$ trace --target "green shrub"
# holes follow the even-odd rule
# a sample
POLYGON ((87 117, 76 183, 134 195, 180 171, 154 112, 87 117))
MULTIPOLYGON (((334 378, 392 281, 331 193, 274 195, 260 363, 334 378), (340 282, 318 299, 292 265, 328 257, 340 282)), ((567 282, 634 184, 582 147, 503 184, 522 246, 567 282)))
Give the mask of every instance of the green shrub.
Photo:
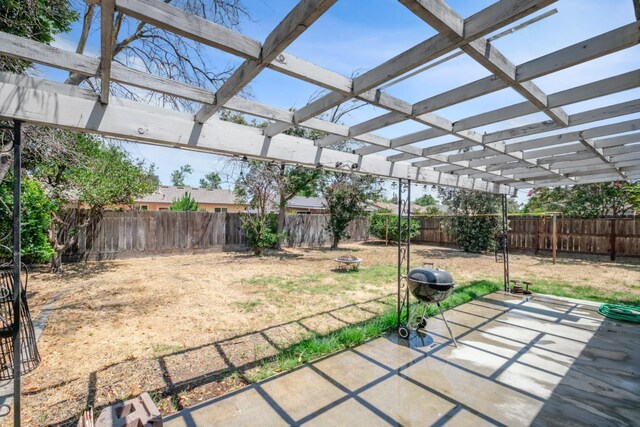
MULTIPOLYGON (((37 181, 25 177, 22 181, 22 215, 21 219, 22 229, 22 255, 25 263, 47 263, 55 253, 48 239, 48 232, 51 222, 51 213, 55 208, 55 204, 47 197, 43 188, 37 181)), ((2 202, 0 209, 0 237, 11 236, 12 229, 13 189, 14 181, 12 175, 6 177, 0 186, 0 198, 2 202)), ((12 244, 11 238, 2 241, 0 252, 2 258, 9 258, 11 254, 10 248, 12 244)))
POLYGON ((447 217, 444 221, 444 230, 456 243, 461 249, 467 252, 481 253, 489 250, 493 250, 495 242, 495 237, 500 228, 497 216, 456 216, 454 217, 447 217))
POLYGON ((275 248, 281 236, 277 233, 278 225, 277 215, 273 214, 268 214, 263 220, 256 215, 246 214, 241 216, 241 222, 244 232, 247 246, 257 255, 261 255, 265 249, 275 248))
MULTIPOLYGON (((369 233, 377 238, 384 240, 387 238, 387 221, 388 223, 388 239, 391 241, 397 241, 398 235, 398 229, 397 225, 398 217, 397 215, 382 215, 387 213, 389 210, 382 210, 371 215, 369 223, 369 233)), ((411 219, 410 224, 410 237, 413 238, 418 235, 420 226, 418 221, 414 219, 411 219)), ((407 219, 402 217, 401 224, 401 237, 403 241, 406 240, 407 230, 407 219)))

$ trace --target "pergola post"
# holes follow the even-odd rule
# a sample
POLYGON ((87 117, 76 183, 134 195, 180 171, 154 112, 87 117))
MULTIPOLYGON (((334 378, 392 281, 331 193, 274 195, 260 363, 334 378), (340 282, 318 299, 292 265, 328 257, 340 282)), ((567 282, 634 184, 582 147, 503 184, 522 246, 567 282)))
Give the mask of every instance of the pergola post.
POLYGON ((397 327, 400 328, 402 324, 403 313, 406 313, 408 320, 410 309, 410 299, 407 278, 410 268, 410 228, 411 212, 410 214, 411 203, 410 199, 411 195, 411 179, 404 180, 400 178, 398 181, 398 199, 397 236, 398 252, 397 275, 397 327), (405 215, 407 219, 406 230, 406 239, 403 239, 402 233, 403 229, 402 220, 405 215), (403 199, 402 192, 407 192, 406 199, 403 199))
POLYGON ((21 151, 21 121, 14 121, 13 132, 14 181, 13 196, 13 215, 12 219, 13 231, 13 326, 14 329, 12 339, 13 345, 13 373, 14 377, 13 386, 13 393, 14 405, 13 409, 14 419, 14 427, 20 427, 21 423, 21 403, 20 399, 21 389, 21 356, 20 333, 21 327, 20 323, 21 303, 21 296, 22 290, 20 273, 21 267, 21 151))
POLYGON ((503 261, 503 270, 504 290, 505 292, 509 291, 509 283, 510 279, 509 274, 509 249, 508 226, 508 202, 507 195, 502 195, 502 216, 501 214, 502 222, 502 234, 501 238, 503 239, 502 243, 503 261))

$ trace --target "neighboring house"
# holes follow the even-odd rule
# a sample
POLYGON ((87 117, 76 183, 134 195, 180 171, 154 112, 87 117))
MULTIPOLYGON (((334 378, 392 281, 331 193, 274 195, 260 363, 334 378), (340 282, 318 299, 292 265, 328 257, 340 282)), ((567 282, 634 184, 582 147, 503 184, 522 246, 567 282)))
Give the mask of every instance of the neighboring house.
POLYGON ((224 189, 211 189, 187 187, 165 186, 160 186, 156 192, 147 195, 135 200, 134 205, 137 209, 151 211, 156 211, 169 210, 171 203, 188 192, 191 196, 198 204, 200 209, 211 212, 240 212, 244 211, 244 205, 237 204, 235 195, 232 190, 224 189))
MULTIPOLYGON (((156 211, 169 210, 171 203, 176 199, 182 197, 187 191, 198 204, 200 209, 211 212, 249 212, 244 204, 238 204, 233 190, 221 189, 217 189, 213 190, 201 188, 168 186, 160 186, 156 192, 142 197, 134 201, 134 208, 145 211, 156 211)), ((293 214, 322 214, 327 212, 325 205, 325 199, 322 197, 310 197, 294 196, 287 204, 287 212, 293 214)), ((367 209, 368 213, 379 210, 375 205, 371 204, 367 209)), ((277 204, 273 203, 270 211, 277 212, 277 204)))
MULTIPOLYGON (((287 204, 287 213, 304 214, 323 214, 328 212, 324 197, 310 197, 294 196, 287 204)), ((373 203, 371 203, 364 209, 368 212, 374 212, 380 209, 373 203)))
POLYGON ((294 196, 287 204, 287 212, 295 214, 318 214, 326 212, 325 201, 324 197, 310 197, 294 196))

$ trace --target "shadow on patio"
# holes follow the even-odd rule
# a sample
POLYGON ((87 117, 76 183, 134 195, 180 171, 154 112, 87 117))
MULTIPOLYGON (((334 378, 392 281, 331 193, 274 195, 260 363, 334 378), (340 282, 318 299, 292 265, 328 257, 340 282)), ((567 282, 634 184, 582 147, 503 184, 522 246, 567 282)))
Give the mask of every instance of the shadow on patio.
POLYGON ((543 297, 524 299, 498 294, 493 294, 448 311, 447 315, 460 346, 456 349, 448 338, 443 323, 433 318, 428 321, 429 336, 414 335, 410 342, 397 342, 394 337, 381 338, 185 410, 165 418, 165 426, 240 425, 443 425, 449 422, 453 425, 563 425, 574 423, 582 425, 632 425, 639 417, 640 386, 637 369, 640 364, 640 330, 634 325, 605 320, 595 311, 597 306, 587 302, 571 302, 543 297))

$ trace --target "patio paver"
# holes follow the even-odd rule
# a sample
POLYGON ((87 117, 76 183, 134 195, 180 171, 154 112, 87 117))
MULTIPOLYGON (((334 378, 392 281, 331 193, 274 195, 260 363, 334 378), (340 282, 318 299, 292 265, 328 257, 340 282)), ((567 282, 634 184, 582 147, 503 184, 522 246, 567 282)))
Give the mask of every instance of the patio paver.
POLYGON ((399 340, 394 335, 378 339, 216 399, 189 408, 165 418, 165 426, 254 425, 328 425, 371 426, 396 424, 409 425, 565 425, 570 424, 631 425, 640 418, 640 327, 604 319, 593 310, 597 305, 585 301, 563 300, 544 297, 523 298, 497 293, 447 312, 460 347, 453 346, 441 321, 430 318, 427 337, 413 336, 410 342, 399 340))

